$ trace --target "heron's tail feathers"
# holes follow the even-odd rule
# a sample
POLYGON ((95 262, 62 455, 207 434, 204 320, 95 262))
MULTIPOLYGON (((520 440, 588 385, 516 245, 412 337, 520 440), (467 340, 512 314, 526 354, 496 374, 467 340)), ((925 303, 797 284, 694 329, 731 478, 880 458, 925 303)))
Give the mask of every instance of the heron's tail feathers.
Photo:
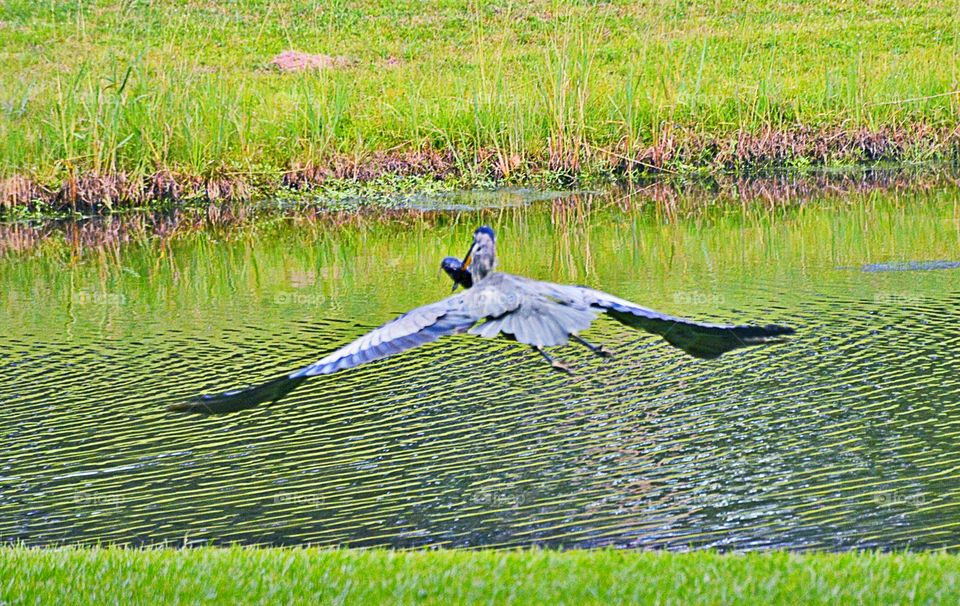
POLYGON ((266 402, 275 402, 285 396, 301 384, 308 377, 296 377, 284 376, 256 386, 215 394, 198 396, 184 402, 173 404, 168 407, 169 411, 208 414, 216 414, 233 412, 253 407, 266 402))

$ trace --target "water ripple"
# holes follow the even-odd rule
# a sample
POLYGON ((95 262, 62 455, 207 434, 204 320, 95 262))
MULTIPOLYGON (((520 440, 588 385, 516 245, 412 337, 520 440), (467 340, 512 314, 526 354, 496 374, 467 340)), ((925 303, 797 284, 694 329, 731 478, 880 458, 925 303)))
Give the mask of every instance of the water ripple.
MULTIPOLYGON (((154 263, 151 250, 115 276, 97 263, 58 273, 46 271, 43 258, 0 268, 0 280, 23 295, 3 308, 9 323, 0 335, 0 425, 4 444, 0 472, 0 538, 37 545, 65 542, 307 544, 369 546, 601 546, 750 549, 784 546, 800 549, 956 547, 960 542, 960 397, 958 306, 960 278, 950 272, 861 274, 833 269, 856 262, 862 243, 853 241, 847 253, 814 254, 806 242, 818 233, 853 233, 831 209, 806 209, 803 220, 749 251, 709 243, 734 241, 747 226, 720 221, 692 234, 666 230, 649 217, 586 215, 592 238, 591 264, 544 272, 542 253, 561 238, 550 230, 523 251, 505 252, 505 262, 546 278, 587 281, 652 306, 705 318, 785 322, 803 329, 785 345, 735 352, 715 361, 692 360, 655 339, 602 319, 586 336, 617 352, 609 361, 572 347, 561 353, 578 371, 574 378, 549 371, 538 356, 514 344, 459 336, 345 374, 313 379, 280 404, 222 417, 202 418, 165 414, 164 404, 197 394, 252 383, 302 365, 373 327, 371 320, 443 295, 447 287, 415 264, 453 246, 439 241, 434 250, 405 255, 405 246, 424 246, 423 232, 356 236, 356 252, 338 257, 315 241, 312 249, 268 242, 241 243, 204 264, 193 261, 211 249, 185 242, 167 265, 154 263), (628 269, 620 257, 639 232, 647 264, 628 269), (377 272, 375 259, 401 258, 396 277, 377 272), (277 303, 293 287, 313 294, 294 306, 277 303), (78 284, 103 295, 76 307, 78 284)), ((536 236, 559 210, 503 217, 504 232, 536 236)), ((922 256, 930 239, 900 242, 903 255, 922 256)), ((931 218, 920 212, 891 227, 907 232, 931 218)))

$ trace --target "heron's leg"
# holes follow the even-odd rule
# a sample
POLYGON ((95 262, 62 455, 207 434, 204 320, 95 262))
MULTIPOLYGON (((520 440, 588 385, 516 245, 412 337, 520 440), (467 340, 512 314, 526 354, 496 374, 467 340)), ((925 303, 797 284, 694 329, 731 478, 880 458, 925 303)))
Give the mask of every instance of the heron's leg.
POLYGON ((613 352, 602 345, 594 345, 588 342, 577 335, 571 333, 571 337, 577 342, 583 345, 596 354, 605 357, 613 357, 613 352))
POLYGON ((534 350, 546 359, 550 363, 553 368, 570 374, 574 374, 571 368, 566 364, 552 357, 540 346, 532 346, 534 350))

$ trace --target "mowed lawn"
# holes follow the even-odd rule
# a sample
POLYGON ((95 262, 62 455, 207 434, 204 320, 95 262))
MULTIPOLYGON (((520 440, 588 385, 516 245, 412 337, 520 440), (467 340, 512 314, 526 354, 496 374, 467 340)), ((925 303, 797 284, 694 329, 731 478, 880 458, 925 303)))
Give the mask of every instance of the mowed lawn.
POLYGON ((960 602, 960 560, 949 554, 899 554, 859 553, 802 555, 779 552, 723 555, 711 552, 682 553, 615 551, 420 551, 223 548, 126 550, 121 548, 85 549, 32 549, 9 547, 0 549, 0 601, 6 604, 205 603, 335 604, 420 603, 447 604, 473 603, 568 604, 955 604, 960 602))
POLYGON ((923 132, 948 133, 960 123, 960 22, 955 1, 719 1, 706 3, 669 0, 655 2, 367 1, 67 1, 5 0, 0 11, 0 177, 19 175, 55 184, 68 175, 123 172, 146 175, 165 170, 196 176, 238 175, 269 180, 292 167, 323 164, 335 156, 361 161, 375 152, 430 149, 447 151, 468 166, 482 149, 495 152, 500 174, 525 174, 531 167, 572 166, 630 154, 655 142, 675 146, 700 136, 722 143, 705 153, 718 154, 742 132, 835 128, 877 130, 911 128, 916 145, 906 159, 921 160, 951 152, 923 132), (330 67, 284 72, 270 61, 287 50, 330 56, 330 67))

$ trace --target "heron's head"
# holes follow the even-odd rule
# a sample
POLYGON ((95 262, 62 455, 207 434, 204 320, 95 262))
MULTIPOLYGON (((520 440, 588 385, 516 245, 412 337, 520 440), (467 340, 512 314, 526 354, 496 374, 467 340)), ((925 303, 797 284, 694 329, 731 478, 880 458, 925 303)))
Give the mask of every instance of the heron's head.
POLYGON ((481 226, 475 230, 473 242, 462 263, 462 267, 470 272, 473 282, 479 281, 494 270, 496 260, 494 231, 488 226, 481 226))
POLYGON ((445 257, 441 263, 441 269, 454 281, 453 290, 455 291, 458 286, 463 286, 466 290, 472 286, 472 277, 469 271, 463 267, 463 262, 455 257, 445 257))

